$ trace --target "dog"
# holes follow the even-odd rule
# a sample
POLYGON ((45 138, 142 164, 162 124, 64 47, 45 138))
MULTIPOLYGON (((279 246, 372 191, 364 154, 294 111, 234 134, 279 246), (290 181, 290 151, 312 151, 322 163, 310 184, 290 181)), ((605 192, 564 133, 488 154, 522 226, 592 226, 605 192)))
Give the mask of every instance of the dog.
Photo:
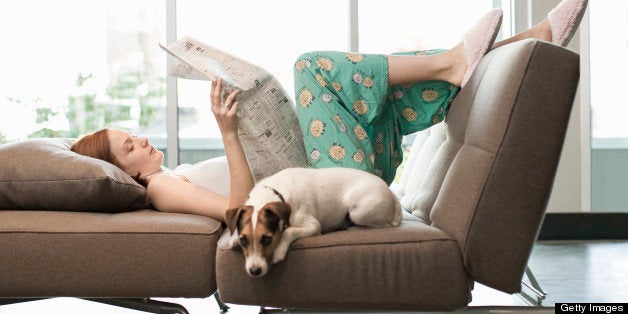
POLYGON ((291 243, 299 238, 317 235, 336 230, 344 229, 352 225, 377 228, 398 226, 402 218, 401 204, 395 195, 381 178, 367 172, 350 168, 324 168, 320 169, 300 168, 288 168, 262 180, 253 187, 247 201, 240 207, 228 209, 225 214, 226 224, 231 233, 229 247, 239 244, 245 257, 245 270, 252 277, 262 277, 269 271, 269 265, 281 262, 285 257, 291 243))

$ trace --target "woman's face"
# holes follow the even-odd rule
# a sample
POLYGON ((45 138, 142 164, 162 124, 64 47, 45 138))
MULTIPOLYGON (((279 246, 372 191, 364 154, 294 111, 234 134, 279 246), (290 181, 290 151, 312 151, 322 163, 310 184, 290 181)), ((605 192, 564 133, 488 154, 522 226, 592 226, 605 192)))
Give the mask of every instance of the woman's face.
POLYGON ((111 129, 107 132, 111 151, 119 163, 120 168, 130 175, 135 177, 139 172, 141 179, 160 170, 164 156, 162 152, 156 149, 148 143, 148 139, 144 137, 136 137, 127 132, 121 130, 111 129))

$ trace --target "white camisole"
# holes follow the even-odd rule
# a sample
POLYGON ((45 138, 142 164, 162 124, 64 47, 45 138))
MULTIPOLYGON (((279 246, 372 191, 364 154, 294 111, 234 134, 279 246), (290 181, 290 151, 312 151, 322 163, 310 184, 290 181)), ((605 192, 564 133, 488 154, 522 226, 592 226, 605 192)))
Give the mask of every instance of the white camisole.
POLYGON ((208 189, 219 194, 224 197, 229 198, 230 187, 229 172, 226 156, 221 156, 193 164, 181 164, 171 171, 172 174, 185 177, 192 183, 208 189))

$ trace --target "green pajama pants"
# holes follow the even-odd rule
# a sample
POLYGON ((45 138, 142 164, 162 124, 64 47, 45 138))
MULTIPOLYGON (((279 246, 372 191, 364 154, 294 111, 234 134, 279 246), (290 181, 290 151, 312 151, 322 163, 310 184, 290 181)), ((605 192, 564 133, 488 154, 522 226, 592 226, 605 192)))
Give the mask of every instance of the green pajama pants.
MULTIPOLYGON (((403 158, 401 146, 402 136, 423 130, 443 120, 453 99, 460 88, 443 81, 426 81, 400 85, 388 86, 388 67, 387 56, 378 54, 365 54, 321 51, 305 53, 296 60, 294 71, 297 114, 303 135, 309 166, 314 168, 345 167, 360 169, 378 175, 389 184, 394 180, 397 167, 401 164, 403 158)), ((439 53, 443 50, 397 53, 401 55, 426 55, 439 53)))

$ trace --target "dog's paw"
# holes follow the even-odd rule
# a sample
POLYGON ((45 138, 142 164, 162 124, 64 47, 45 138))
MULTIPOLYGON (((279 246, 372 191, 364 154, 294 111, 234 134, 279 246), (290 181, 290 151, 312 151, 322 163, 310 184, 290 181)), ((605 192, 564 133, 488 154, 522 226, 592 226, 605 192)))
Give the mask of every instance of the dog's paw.
POLYGON ((287 254, 288 248, 289 247, 280 244, 280 245, 277 246, 273 254, 273 258, 272 263, 275 264, 280 262, 284 260, 287 254))
POLYGON ((224 250, 234 249, 238 246, 239 240, 238 232, 236 231, 232 234, 227 230, 225 230, 219 239, 217 246, 221 249, 224 250))

